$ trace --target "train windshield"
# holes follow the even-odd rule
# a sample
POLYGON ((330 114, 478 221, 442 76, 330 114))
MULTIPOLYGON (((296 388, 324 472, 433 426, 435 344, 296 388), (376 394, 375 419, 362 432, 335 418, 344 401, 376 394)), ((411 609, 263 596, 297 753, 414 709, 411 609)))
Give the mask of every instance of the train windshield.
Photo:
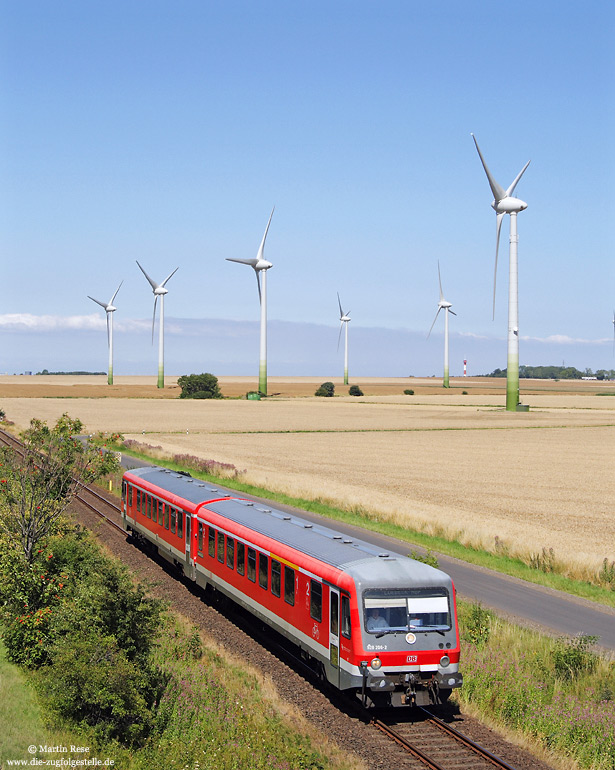
POLYGON ((421 632, 434 631, 443 632, 451 629, 448 593, 445 589, 419 589, 371 590, 364 593, 364 615, 365 627, 368 633, 379 634, 402 632, 421 632))

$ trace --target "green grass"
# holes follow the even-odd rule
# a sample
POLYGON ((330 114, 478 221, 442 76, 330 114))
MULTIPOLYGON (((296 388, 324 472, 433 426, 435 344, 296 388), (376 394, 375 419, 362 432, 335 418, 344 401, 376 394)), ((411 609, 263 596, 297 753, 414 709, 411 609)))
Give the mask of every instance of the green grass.
MULTIPOLYGON (((147 454, 125 449, 122 445, 112 445, 107 441, 109 447, 126 454, 176 470, 188 470, 194 477, 244 493, 322 515, 328 518, 364 528, 408 543, 408 548, 416 546, 530 582, 548 587, 610 606, 615 606, 615 591, 586 581, 576 580, 555 572, 545 572, 531 567, 520 559, 467 546, 442 536, 432 535, 400 526, 374 516, 367 510, 357 508, 345 510, 318 499, 297 498, 245 483, 237 478, 223 478, 199 472, 165 459, 153 458, 147 454)), ((596 565, 597 574, 602 565, 596 565)))
POLYGON ((600 656, 591 650, 591 638, 554 639, 506 621, 494 613, 460 601, 458 605, 462 647, 463 687, 455 692, 455 698, 462 708, 484 721, 522 736, 538 754, 543 752, 548 762, 555 757, 559 766, 587 768, 593 770, 612 770, 615 766, 615 666, 612 657, 600 656))

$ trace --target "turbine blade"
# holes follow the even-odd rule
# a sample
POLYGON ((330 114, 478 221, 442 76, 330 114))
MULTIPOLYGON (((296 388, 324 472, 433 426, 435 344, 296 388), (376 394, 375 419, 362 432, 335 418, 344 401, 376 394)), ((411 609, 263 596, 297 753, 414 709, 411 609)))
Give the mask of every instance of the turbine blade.
POLYGON ((342 318, 344 314, 342 309, 340 297, 338 292, 337 294, 338 302, 340 313, 340 319, 342 318))
POLYGON ((178 266, 176 269, 172 271, 172 273, 168 275, 160 285, 161 288, 164 288, 166 283, 169 281, 172 276, 176 273, 179 268, 178 266))
POLYGON ((339 333, 338 335, 337 350, 339 353, 339 348, 341 337, 343 326, 343 322, 341 322, 340 327, 339 333))
POLYGON ((261 291, 260 278, 259 271, 255 270, 257 284, 259 296, 259 303, 262 304, 262 295, 261 291))
POLYGON ((152 279, 146 272, 137 260, 135 260, 137 264, 152 287, 154 291, 158 288, 158 284, 154 281, 152 279))
POLYGON ((107 305, 107 303, 102 302, 94 298, 89 295, 87 295, 89 299, 90 299, 101 306, 102 307, 106 309, 107 305))
POLYGON ((480 158, 485 171, 493 194, 496 201, 502 200, 507 194, 501 186, 496 182, 488 168, 481 152, 474 134, 471 134, 476 146, 480 158))
POLYGON ((440 311, 442 308, 439 307, 433 322, 428 333, 427 337, 428 339, 434 326, 440 311))
POLYGON ((531 161, 528 161, 521 171, 510 186, 506 191, 506 196, 512 196, 517 185, 525 171, 529 165, 531 161))
POLYGON ((456 313, 449 308, 448 307, 448 311, 452 314, 457 316, 457 313, 456 313))
POLYGON ((156 306, 157 305, 158 295, 155 295, 155 299, 153 308, 152 327, 152 346, 154 343, 154 328, 155 324, 156 306))
POLYGON ((123 279, 112 297, 109 303, 109 305, 112 305, 118 292, 121 287, 123 283, 123 279))
POLYGON ((275 209, 275 206, 274 206, 270 215, 266 229, 258 251, 257 256, 257 261, 263 259, 264 247, 272 217, 275 209))
POLYGON ((440 297, 440 301, 441 303, 444 299, 442 288, 439 261, 438 259, 438 271, 439 285, 440 297))
POLYGON ((254 267, 256 264, 258 260, 254 259, 249 259, 229 258, 225 258, 227 262, 228 261, 244 264, 254 267))
POLYGON ((500 235, 502 222, 504 217, 504 213, 500 213, 496 215, 496 252, 495 257, 494 278, 493 301, 493 312, 492 321, 495 317, 496 289, 497 270, 498 260, 498 255, 500 235))

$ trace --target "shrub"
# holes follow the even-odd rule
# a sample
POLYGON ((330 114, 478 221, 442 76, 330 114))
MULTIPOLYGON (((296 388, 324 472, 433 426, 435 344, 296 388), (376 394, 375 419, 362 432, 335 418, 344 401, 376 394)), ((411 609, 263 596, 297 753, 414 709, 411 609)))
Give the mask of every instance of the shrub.
POLYGON ((328 381, 323 383, 316 391, 315 394, 316 396, 329 397, 333 397, 335 388, 334 383, 328 381))
POLYGON ((354 396, 364 396, 363 392, 358 385, 352 385, 349 389, 349 395, 354 396))
POLYGON ((488 610, 484 609, 480 604, 475 603, 470 606, 469 613, 466 619, 465 628, 464 639, 479 648, 487 644, 491 634, 492 613, 488 610))
POLYGON ((218 385, 218 379, 213 375, 209 373, 202 374, 196 374, 184 375, 178 378, 178 384, 182 391, 179 398, 218 399, 223 397, 218 385))
POLYGON ((439 567, 438 558, 428 549, 425 554, 421 554, 414 550, 409 554, 409 558, 429 565, 435 568, 439 567))
POLYGON ((606 558, 605 558, 598 575, 599 582, 607 585, 613 590, 615 590, 615 561, 610 561, 606 558))
POLYGON ((557 571, 556 566, 556 561, 553 547, 548 549, 543 546, 542 553, 539 553, 530 555, 529 564, 530 568, 536 569, 546 573, 552 573, 557 571))
POLYGON ((462 395, 468 395, 468 392, 464 390, 462 391, 462 395))
POLYGON ((592 672, 595 668, 599 657, 588 648, 597 641, 599 637, 582 634, 571 639, 558 639, 554 648, 552 656, 555 673, 560 679, 570 680, 584 672, 592 672))
POLYGON ((414 395, 414 390, 412 389, 406 389, 402 392, 406 395, 414 395))

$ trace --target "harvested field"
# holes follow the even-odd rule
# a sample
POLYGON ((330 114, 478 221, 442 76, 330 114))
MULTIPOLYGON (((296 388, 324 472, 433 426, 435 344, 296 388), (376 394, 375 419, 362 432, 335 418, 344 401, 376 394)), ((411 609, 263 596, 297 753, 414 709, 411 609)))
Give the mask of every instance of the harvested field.
MULTIPOLYGON (((318 498, 346 507, 362 507, 375 517, 386 517, 408 526, 458 536, 464 541, 493 547, 496 536, 514 551, 527 553, 553 547, 557 558, 596 570, 604 558, 615 559, 615 519, 611 510, 615 492, 615 396, 597 394, 615 393, 615 383, 587 382, 532 382, 532 397, 522 382, 524 400, 532 405, 529 413, 507 413, 503 408, 503 381, 465 380, 463 396, 460 388, 443 391, 434 380, 412 380, 415 396, 400 395, 410 380, 361 382, 365 398, 276 397, 266 400, 183 401, 175 398, 179 390, 170 383, 161 401, 143 397, 145 388, 155 391, 155 385, 140 378, 111 387, 71 377, 61 384, 55 376, 42 383, 25 382, 39 378, 1 377, 0 405, 19 429, 25 427, 33 415, 52 422, 65 411, 83 421, 89 431, 113 431, 173 453, 189 453, 244 468, 246 481, 297 496, 318 498), (30 387, 54 390, 45 397, 30 397, 30 387), (58 388, 71 397, 57 398, 58 388), (105 388, 105 398, 93 394, 105 388)), ((271 377, 271 392, 311 391, 326 378, 303 378, 300 382, 271 377)), ((250 390, 252 378, 219 378, 224 392, 250 390)))

